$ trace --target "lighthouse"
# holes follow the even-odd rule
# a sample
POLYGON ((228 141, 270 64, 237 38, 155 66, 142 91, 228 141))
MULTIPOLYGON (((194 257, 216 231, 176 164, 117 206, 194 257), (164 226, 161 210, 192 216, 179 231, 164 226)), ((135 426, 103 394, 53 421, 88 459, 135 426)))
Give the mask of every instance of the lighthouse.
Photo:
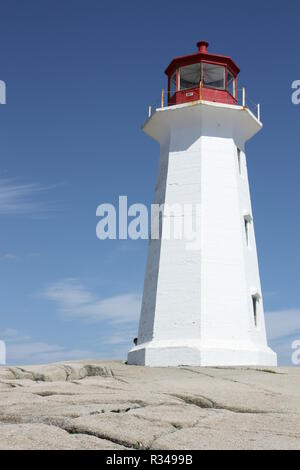
POLYGON ((178 218, 184 221, 186 213, 162 212, 160 234, 156 240, 150 238, 138 335, 134 345, 128 354, 128 364, 158 366, 277 366, 276 354, 268 347, 266 335, 263 304, 246 162, 245 144, 262 129, 260 117, 251 112, 246 105, 244 92, 242 103, 238 101, 238 80, 239 68, 230 57, 209 52, 207 41, 200 41, 197 45, 198 49, 195 53, 173 59, 165 71, 168 78, 167 102, 152 112, 143 127, 144 132, 160 144, 160 155, 154 202, 162 207, 175 204, 197 206, 196 219, 198 247, 188 250, 186 240, 164 237, 165 227, 178 218))

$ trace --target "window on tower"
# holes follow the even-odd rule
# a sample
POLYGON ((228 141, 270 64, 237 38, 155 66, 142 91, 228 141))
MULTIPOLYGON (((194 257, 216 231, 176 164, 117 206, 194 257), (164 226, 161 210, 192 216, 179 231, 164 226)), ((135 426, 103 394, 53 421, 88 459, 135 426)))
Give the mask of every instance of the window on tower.
POLYGON ((198 88, 200 85, 200 73, 201 69, 200 67, 200 63, 196 63, 188 66, 182 67, 179 70, 179 79, 180 85, 179 89, 182 90, 193 88, 198 88))
POLYGON ((225 67, 217 65, 207 63, 203 63, 202 65, 203 81, 203 85, 206 87, 214 88, 219 89, 225 89, 225 67))
POLYGON ((259 299, 259 295, 257 294, 253 295, 252 296, 252 300, 253 314, 255 327, 257 327, 258 323, 258 313, 259 299))
POLYGON ((228 70, 227 73, 227 90, 234 98, 236 97, 235 80, 235 79, 232 73, 228 70))
POLYGON ((241 151, 238 147, 237 150, 238 166, 240 176, 242 174, 241 159, 241 151))
POLYGON ((249 248, 250 244, 250 225, 252 220, 251 215, 248 215, 244 216, 244 225, 245 231, 246 243, 249 248))
POLYGON ((176 70, 172 75, 170 79, 170 94, 172 97, 177 90, 176 77, 176 70))

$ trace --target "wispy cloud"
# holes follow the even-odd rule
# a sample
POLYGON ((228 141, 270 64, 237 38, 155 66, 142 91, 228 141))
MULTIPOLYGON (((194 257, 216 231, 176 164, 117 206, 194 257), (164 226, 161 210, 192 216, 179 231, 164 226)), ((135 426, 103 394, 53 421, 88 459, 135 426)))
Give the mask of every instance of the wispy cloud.
POLYGON ((5 260, 11 261, 15 261, 18 260, 18 256, 14 253, 7 253, 3 255, 0 259, 5 260))
POLYGON ((25 342, 30 340, 30 336, 22 334, 18 331, 15 329, 11 328, 7 328, 3 330, 0 330, 0 336, 2 340, 3 340, 7 343, 16 343, 25 342))
POLYGON ((7 360, 9 364, 36 364, 54 362, 66 360, 75 360, 91 358, 95 356, 95 354, 88 350, 68 349, 60 345, 54 344, 50 344, 47 342, 33 340, 30 336, 22 334, 22 333, 14 329, 7 329, 0 332, 0 338, 5 341, 7 348, 7 360))
POLYGON ((82 318, 91 321, 101 321, 105 320, 112 323, 127 323, 136 322, 139 315, 141 299, 139 295, 134 293, 130 293, 113 296, 105 298, 100 298, 87 289, 77 279, 65 279, 47 287, 42 293, 43 297, 57 303, 59 311, 65 319, 78 318, 82 318))
POLYGON ((2 178, 0 180, 0 215, 19 215, 38 214, 49 210, 50 206, 41 201, 41 194, 50 189, 49 187, 44 187, 36 183, 21 183, 13 178, 2 178))
POLYGON ((106 335, 102 340, 103 344, 111 346, 121 345, 125 345, 128 352, 128 344, 131 345, 135 336, 137 336, 137 323, 135 323, 130 325, 126 328, 118 328, 117 331, 113 331, 106 335))
POLYGON ((292 344, 294 340, 300 339, 300 309, 285 309, 287 310, 282 310, 266 312, 265 318, 266 320, 266 325, 268 340, 270 345, 276 352, 278 356, 278 361, 280 365, 293 365, 291 360, 292 356, 292 344))
POLYGON ((38 258, 41 256, 40 253, 36 252, 32 252, 30 253, 26 253, 21 256, 20 256, 15 253, 6 253, 3 255, 1 256, 0 254, 0 261, 20 261, 28 259, 32 260, 33 259, 38 258))
POLYGON ((266 324, 268 336, 271 340, 276 340, 287 336, 296 335, 300 335, 300 309, 286 309, 288 310, 283 310, 266 312, 266 324))

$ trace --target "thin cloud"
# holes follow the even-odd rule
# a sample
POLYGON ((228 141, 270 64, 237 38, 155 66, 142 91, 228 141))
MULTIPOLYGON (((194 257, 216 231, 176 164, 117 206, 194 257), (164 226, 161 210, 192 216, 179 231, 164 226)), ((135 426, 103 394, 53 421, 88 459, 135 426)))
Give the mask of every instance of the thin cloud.
POLYGON ((270 346, 277 353, 279 365, 287 365, 292 366, 292 356, 293 350, 292 345, 294 341, 300 339, 300 309, 287 309, 285 310, 281 310, 270 312, 266 312, 265 318, 266 320, 266 325, 268 340, 270 346))
POLYGON ((128 345, 131 346, 133 345, 133 340, 137 335, 137 323, 130 325, 130 327, 126 328, 118 328, 117 331, 110 331, 106 336, 102 338, 102 343, 110 346, 121 345, 126 345, 127 351, 128 349, 128 345))
POLYGON ((84 287, 77 279, 65 279, 49 286, 42 292, 42 296, 47 299, 57 303, 59 312, 65 319, 80 318, 94 322, 104 320, 113 323, 129 323, 137 321, 140 309, 141 300, 139 295, 134 293, 123 294, 104 298, 100 298, 84 287))
POLYGON ((0 338, 6 342, 7 343, 18 343, 26 341, 29 341, 31 338, 27 335, 19 334, 21 333, 17 330, 12 328, 7 328, 4 330, 0 331, 0 338))
POLYGON ((14 261, 18 260, 18 256, 14 253, 6 253, 2 258, 3 260, 14 261))
POLYGON ((41 256, 40 253, 36 252, 31 252, 33 253, 28 253, 22 256, 20 256, 15 253, 6 253, 2 256, 0 256, 0 261, 22 261, 26 259, 33 259, 38 258, 41 256))
POLYGON ((297 335, 300 337, 300 309, 286 309, 288 310, 283 310, 267 312, 265 316, 266 322, 266 326, 269 340, 277 340, 288 336, 297 335))
POLYGON ((14 329, 9 328, 0 332, 0 337, 6 344, 7 360, 9 364, 37 364, 54 362, 68 360, 76 360, 92 358, 96 354, 88 350, 70 349, 70 350, 60 345, 54 344, 50 344, 47 342, 31 340, 32 338, 14 329))
POLYGON ((26 343, 7 345, 7 359, 9 363, 18 364, 34 364, 49 363, 70 360, 80 360, 93 357, 93 353, 86 350, 68 350, 62 346, 45 342, 29 342, 26 343))
POLYGON ((52 188, 42 186, 36 183, 19 183, 15 178, 0 178, 0 215, 22 215, 39 214, 50 210, 50 206, 41 201, 41 194, 52 188))

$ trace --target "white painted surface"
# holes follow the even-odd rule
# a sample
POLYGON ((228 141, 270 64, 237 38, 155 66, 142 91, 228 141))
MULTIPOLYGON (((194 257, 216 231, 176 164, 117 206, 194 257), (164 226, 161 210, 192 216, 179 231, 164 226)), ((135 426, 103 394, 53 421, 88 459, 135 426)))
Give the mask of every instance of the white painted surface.
MULTIPOLYGON (((186 240, 150 240, 144 289, 137 345, 128 353, 128 363, 153 366, 197 365, 210 366, 243 365, 277 365, 276 354, 267 346, 263 307, 244 147, 246 142, 263 127, 249 111, 237 106, 203 102, 175 106, 156 111, 144 126, 144 131, 160 143, 160 158, 155 195, 155 203, 186 203, 201 204, 200 219, 200 231, 201 249, 196 251, 186 250, 186 240), (252 297, 259 294, 257 325, 254 320, 252 297), (249 220, 249 243, 247 246, 244 222, 245 215, 249 220), (237 146, 241 151, 241 175, 238 166, 237 146)), ((166 226, 166 215, 161 226, 163 234, 166 226)))

